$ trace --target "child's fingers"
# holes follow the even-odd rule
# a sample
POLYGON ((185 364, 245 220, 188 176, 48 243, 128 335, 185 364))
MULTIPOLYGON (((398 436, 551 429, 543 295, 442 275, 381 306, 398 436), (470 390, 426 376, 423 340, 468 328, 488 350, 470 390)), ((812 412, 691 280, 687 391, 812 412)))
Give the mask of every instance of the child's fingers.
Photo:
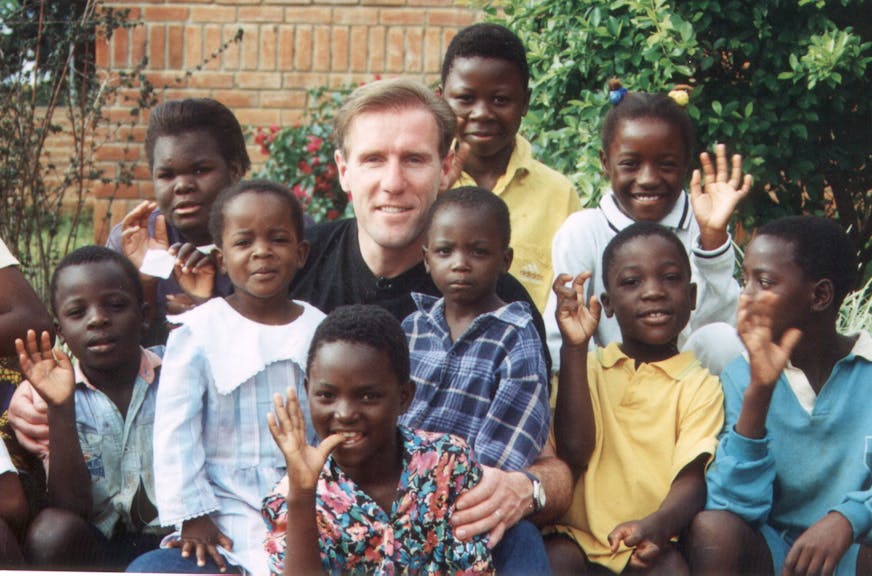
POLYGON ((568 282, 572 279, 571 275, 564 273, 559 273, 552 284, 552 290, 559 298, 565 291, 567 282, 568 282))
POLYGON ((741 164, 742 158, 740 154, 734 154, 731 158, 731 173, 729 183, 732 188, 737 189, 742 181, 742 169, 741 164))
POLYGON ((747 195, 750 191, 753 183, 753 177, 749 174, 745 174, 740 192, 743 197, 747 195))
POLYGON ((621 544, 628 535, 627 529, 623 526, 619 526, 608 535, 607 539, 609 543, 612 554, 613 553, 617 552, 621 544))
POLYGON ((122 231, 126 229, 134 226, 138 228, 142 226, 143 217, 150 214, 157 205, 151 201, 143 201, 123 217, 121 224, 122 231))
POLYGON ((693 197, 702 193, 701 178, 701 173, 699 169, 693 169, 690 184, 690 190, 693 197))
POLYGON ((716 173, 716 178, 718 182, 727 182, 728 178, 728 170, 726 154, 726 146, 723 144, 716 144, 716 162, 717 166, 716 173))
POLYGON ((796 328, 788 328, 782 336, 780 346, 786 355, 789 357, 795 347, 802 338, 802 332, 796 328))
POLYGON ((701 152, 699 157, 703 176, 706 182, 711 182, 715 180, 715 171, 714 166, 708 153, 704 151, 705 152, 701 152))
POLYGON ((588 306, 590 311, 591 315, 598 320, 599 320, 601 314, 602 306, 599 300, 595 295, 591 295, 588 306))
POLYGON ((322 461, 326 461, 327 457, 344 441, 344 435, 337 433, 335 433, 322 440, 317 448, 319 455, 322 459, 322 461))

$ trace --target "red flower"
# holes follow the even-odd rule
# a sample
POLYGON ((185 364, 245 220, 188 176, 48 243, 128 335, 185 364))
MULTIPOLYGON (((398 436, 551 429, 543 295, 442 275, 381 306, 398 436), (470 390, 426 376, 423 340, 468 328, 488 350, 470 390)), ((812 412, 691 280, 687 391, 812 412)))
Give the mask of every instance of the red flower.
POLYGON ((312 173, 312 169, 310 165, 304 160, 300 160, 298 164, 298 168, 303 174, 308 175, 312 173))
POLYGON ((295 184, 292 189, 293 192, 298 199, 303 200, 307 195, 307 191, 299 184, 295 184))
POLYGON ((328 210, 326 214, 326 218, 331 221, 336 219, 339 215, 338 211, 336 210, 328 210))
POLYGON ((323 143, 323 139, 313 135, 309 135, 308 138, 309 143, 306 148, 309 153, 313 154, 318 151, 321 147, 323 143))

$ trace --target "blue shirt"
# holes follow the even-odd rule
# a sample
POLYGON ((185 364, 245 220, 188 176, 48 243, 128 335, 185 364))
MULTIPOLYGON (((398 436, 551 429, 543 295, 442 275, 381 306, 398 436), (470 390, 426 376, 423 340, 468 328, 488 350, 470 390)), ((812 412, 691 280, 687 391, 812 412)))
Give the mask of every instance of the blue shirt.
POLYGON ((752 439, 737 434, 734 429, 750 379, 748 361, 741 357, 729 364, 721 376, 724 388, 726 423, 715 459, 707 474, 708 494, 706 508, 731 511, 753 525, 768 524, 794 538, 831 511, 837 511, 846 517, 852 526, 855 540, 867 540, 872 526, 872 402, 872 339, 865 331, 859 337, 851 353, 837 362, 826 382, 816 396, 802 371, 789 365, 776 383, 766 421, 766 436, 761 439, 752 439))
POLYGON ((478 316, 454 343, 444 315, 444 300, 413 292, 413 298, 418 309, 404 320, 403 325, 410 346, 411 375, 416 387, 415 397, 400 422, 408 428, 455 434, 464 438, 472 447, 479 463, 507 470, 518 470, 529 466, 540 453, 548 437, 550 421, 546 366, 541 341, 533 324, 530 305, 523 302, 513 302, 495 311, 478 316))

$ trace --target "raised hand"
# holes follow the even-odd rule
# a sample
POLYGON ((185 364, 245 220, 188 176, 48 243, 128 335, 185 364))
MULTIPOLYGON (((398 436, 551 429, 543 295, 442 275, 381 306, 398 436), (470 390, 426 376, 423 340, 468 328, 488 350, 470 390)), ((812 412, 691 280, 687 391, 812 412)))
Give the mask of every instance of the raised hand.
POLYGON ((694 213, 700 229, 700 237, 703 249, 715 249, 727 240, 727 225, 738 203, 750 192, 752 177, 748 174, 742 175, 741 164, 742 156, 735 153, 732 157, 732 169, 728 177, 727 153, 725 145, 719 143, 716 147, 716 170, 707 152, 701 152, 700 157, 702 175, 698 169, 693 171, 690 184, 690 190, 694 213))
POLYGON ((744 294, 740 295, 737 323, 737 331, 748 352, 751 372, 751 383, 769 388, 773 387, 789 361, 791 352, 802 336, 801 332, 795 328, 789 328, 782 334, 779 343, 773 340, 774 315, 779 297, 774 292, 760 291, 753 295, 744 294))
POLYGON ((16 339, 15 344, 22 372, 37 392, 45 401, 49 407, 57 407, 69 401, 73 397, 75 386, 75 377, 73 368, 69 358, 62 350, 53 350, 50 336, 47 331, 43 331, 38 344, 35 331, 29 329, 26 335, 26 343, 20 339, 16 339))
POLYGON ((148 221, 151 214, 158 206, 154 201, 144 201, 128 213, 122 221, 121 245, 124 255, 139 269, 142 265, 146 252, 150 249, 159 249, 166 250, 169 246, 165 217, 161 215, 156 216, 154 238, 150 237, 148 231, 148 221))
POLYGON ((557 302, 555 316, 565 345, 577 347, 586 346, 590 339, 594 334, 598 325, 601 312, 601 305, 595 295, 591 296, 587 307, 584 302, 584 285, 592 276, 592 272, 583 272, 573 278, 568 274, 559 274, 551 287, 557 297, 557 302), (567 288, 566 283, 571 279, 572 283, 567 288))
POLYGON ((218 545, 228 550, 232 550, 233 542, 230 538, 221 532, 209 516, 205 515, 192 519, 183 522, 180 538, 170 542, 167 546, 181 548, 181 556, 188 558, 193 551, 198 566, 205 566, 207 554, 211 557, 221 572, 226 572, 226 561, 217 549, 218 545))
POLYGON ((185 302, 189 308, 210 298, 213 294, 217 267, 212 257, 198 250, 192 243, 178 243, 169 247, 168 252, 176 258, 176 264, 173 271, 173 275, 181 288, 189 298, 190 302, 185 302))
POLYGON ((268 425, 273 438, 285 457, 290 490, 313 491, 317 484, 318 477, 330 453, 345 440, 342 434, 333 434, 324 439, 317 447, 307 445, 305 435, 305 421, 295 391, 288 387, 286 404, 278 393, 273 397, 275 412, 267 415, 268 425))

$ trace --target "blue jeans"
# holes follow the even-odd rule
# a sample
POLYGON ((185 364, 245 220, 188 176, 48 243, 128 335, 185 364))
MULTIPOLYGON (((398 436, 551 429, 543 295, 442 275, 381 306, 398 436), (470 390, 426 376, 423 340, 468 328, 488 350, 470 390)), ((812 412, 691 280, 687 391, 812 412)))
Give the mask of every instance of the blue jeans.
POLYGON ((492 550, 495 569, 500 576, 509 575, 526 576, 551 575, 551 570, 541 534, 538 528, 528 520, 522 520, 514 526, 506 531, 501 541, 492 550))
MULTIPOLYGON (((126 572, 160 573, 207 574, 219 574, 220 570, 210 556, 206 556, 206 566, 198 566, 193 556, 186 558, 182 557, 180 548, 163 548, 154 550, 138 557, 127 567, 126 572)), ((242 570, 236 566, 228 564, 226 574, 241 574, 242 570)))

